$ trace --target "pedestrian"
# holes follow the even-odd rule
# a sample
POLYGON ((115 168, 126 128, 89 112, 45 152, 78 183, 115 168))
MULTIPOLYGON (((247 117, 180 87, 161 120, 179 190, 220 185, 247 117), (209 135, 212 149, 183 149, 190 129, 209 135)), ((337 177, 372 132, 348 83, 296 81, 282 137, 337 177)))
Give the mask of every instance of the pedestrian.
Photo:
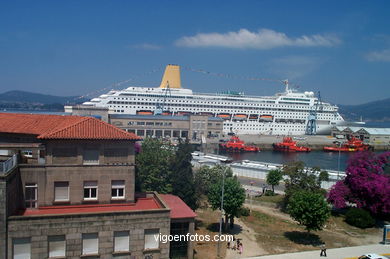
POLYGON ((240 243, 240 248, 239 249, 241 255, 243 252, 243 245, 244 244, 240 243))
POLYGON ((228 241, 227 244, 227 248, 230 249, 230 241, 228 241))
POLYGON ((323 257, 321 256, 327 257, 326 250, 326 248, 325 243, 323 243, 320 248, 321 248, 321 251, 320 256, 323 257))

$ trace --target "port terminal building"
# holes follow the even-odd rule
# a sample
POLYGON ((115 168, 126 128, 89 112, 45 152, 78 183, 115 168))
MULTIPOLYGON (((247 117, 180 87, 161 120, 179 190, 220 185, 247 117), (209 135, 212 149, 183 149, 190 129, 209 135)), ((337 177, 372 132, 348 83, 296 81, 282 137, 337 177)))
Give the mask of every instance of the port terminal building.
POLYGON ((334 126, 331 131, 332 136, 341 139, 347 139, 353 137, 363 140, 367 144, 375 146, 381 146, 386 147, 390 146, 390 128, 380 128, 358 127, 352 127, 338 126, 334 126))
POLYGON ((103 120, 115 126, 128 132, 133 133, 140 137, 159 137, 175 140, 180 138, 184 139, 188 138, 193 143, 206 142, 206 140, 217 140, 223 136, 223 119, 218 117, 211 117, 207 115, 198 115, 190 114, 181 116, 163 115, 137 115, 115 114, 113 113, 107 108, 78 105, 79 106, 65 106, 65 112, 74 115, 95 117, 103 120))

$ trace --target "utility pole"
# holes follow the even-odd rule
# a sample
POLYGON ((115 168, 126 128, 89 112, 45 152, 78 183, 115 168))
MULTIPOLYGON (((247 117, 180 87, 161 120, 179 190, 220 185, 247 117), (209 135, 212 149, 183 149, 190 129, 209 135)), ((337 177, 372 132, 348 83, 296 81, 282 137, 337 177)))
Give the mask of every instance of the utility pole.
MULTIPOLYGON (((221 214, 219 226, 219 237, 217 247, 217 258, 220 258, 221 242, 222 229, 222 225, 224 213, 223 207, 224 201, 224 192, 225 174, 229 167, 226 165, 225 169, 223 171, 222 181, 221 200, 221 206, 220 208, 221 214)), ((221 163, 227 164, 231 162, 230 160, 224 160, 226 161, 221 161, 221 163)), ((227 224, 227 222, 224 223, 227 224)))

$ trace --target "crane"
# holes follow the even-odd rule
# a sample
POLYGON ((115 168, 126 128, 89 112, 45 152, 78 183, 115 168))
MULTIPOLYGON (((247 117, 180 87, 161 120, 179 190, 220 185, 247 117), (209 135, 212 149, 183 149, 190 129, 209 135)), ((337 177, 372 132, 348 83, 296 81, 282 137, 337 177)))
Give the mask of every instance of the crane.
POLYGON ((170 88, 169 81, 167 81, 166 86, 166 87, 162 89, 164 89, 164 93, 161 101, 157 103, 156 108, 154 112, 154 115, 160 115, 165 111, 169 111, 169 107, 167 105, 166 107, 166 102, 167 98, 171 97, 171 92, 170 88))
POLYGON ((309 113, 306 130, 306 134, 309 135, 316 135, 317 125, 317 113, 318 111, 322 111, 323 108, 322 103, 320 92, 319 90, 318 92, 318 97, 316 103, 314 104, 309 112, 309 113))

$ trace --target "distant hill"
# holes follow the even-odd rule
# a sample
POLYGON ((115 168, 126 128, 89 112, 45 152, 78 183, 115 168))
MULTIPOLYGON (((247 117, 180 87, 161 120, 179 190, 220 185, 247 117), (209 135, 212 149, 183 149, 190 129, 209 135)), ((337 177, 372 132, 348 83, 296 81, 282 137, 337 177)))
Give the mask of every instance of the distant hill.
POLYGON ((371 102, 359 105, 339 105, 341 115, 343 115, 344 119, 355 121, 359 121, 362 116, 363 121, 390 121, 390 98, 387 99, 371 102))
POLYGON ((48 95, 42 94, 24 91, 13 90, 0 94, 0 108, 5 109, 29 109, 56 110, 62 110, 65 104, 78 104, 87 100, 76 96, 65 96, 67 97, 48 95))

